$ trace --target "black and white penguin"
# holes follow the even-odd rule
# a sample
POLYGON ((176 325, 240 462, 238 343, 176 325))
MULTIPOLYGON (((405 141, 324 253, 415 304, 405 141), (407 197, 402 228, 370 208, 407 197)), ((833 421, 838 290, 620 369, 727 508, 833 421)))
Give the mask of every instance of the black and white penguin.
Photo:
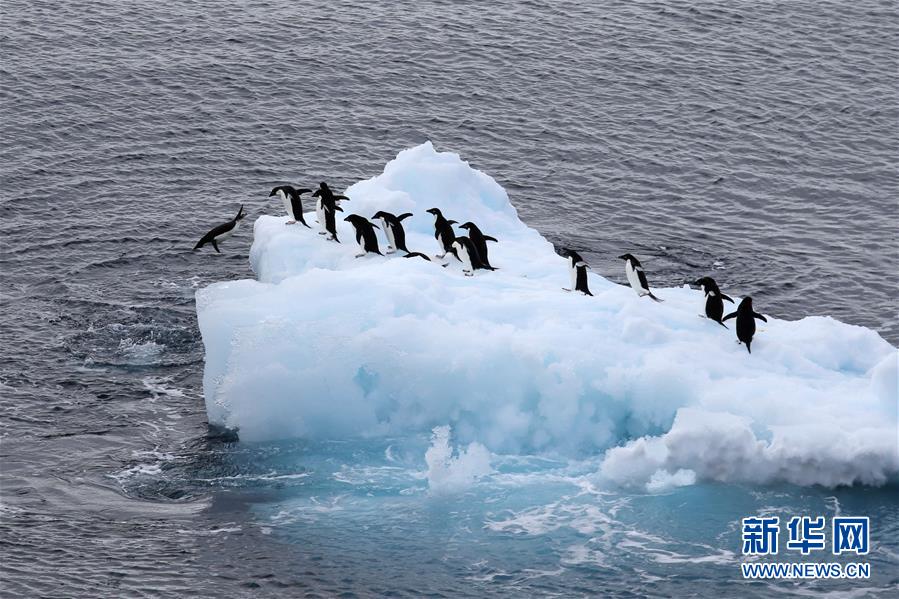
POLYGON ((487 241, 499 242, 498 240, 491 236, 484 235, 478 227, 470 221, 460 225, 460 228, 467 230, 469 234, 468 236, 475 245, 478 251, 479 256, 481 260, 485 265, 490 266, 488 255, 487 241))
POLYGON ((569 269, 571 281, 571 288, 564 290, 569 291, 575 290, 585 295, 593 296, 588 287, 587 271, 591 268, 576 251, 565 249, 564 253, 569 259, 569 269))
POLYGON ((307 189, 297 189, 290 185, 282 185, 272 189, 269 198, 276 195, 282 199, 285 210, 290 219, 286 224, 289 225, 299 222, 309 228, 312 228, 305 222, 300 195, 304 193, 308 193, 313 190, 307 189))
POLYGON ((332 239, 336 240, 336 236, 327 226, 327 210, 330 209, 333 217, 334 209, 328 207, 337 206, 337 210, 343 211, 339 209, 339 201, 344 200, 351 200, 344 195, 334 194, 325 181, 320 183, 320 187, 312 194, 316 199, 316 217, 321 229, 320 235, 332 234, 332 239))
POLYGON ((473 276, 473 271, 478 269, 495 270, 495 268, 484 263, 480 257, 476 247, 470 238, 466 236, 460 236, 455 238, 449 251, 463 264, 463 273, 467 276, 473 276))
POLYGON ((431 208, 426 211, 432 214, 435 220, 435 237, 443 253, 436 255, 437 259, 443 259, 447 252, 451 251, 453 242, 456 237, 451 225, 456 221, 450 221, 446 219, 438 208, 431 208))
POLYGON ((618 257, 626 261, 625 268, 628 281, 632 288, 637 292, 638 296, 648 296, 655 301, 659 302, 663 301, 651 293, 647 279, 642 266, 637 258, 630 254, 625 254, 618 257))
POLYGON ((389 254, 399 250, 409 253, 405 240, 405 233, 401 221, 412 216, 412 213, 405 213, 398 216, 384 211, 379 211, 371 218, 381 221, 382 227, 388 242, 386 253, 389 254))
POLYGON ((694 282, 693 284, 701 287, 706 299, 705 310, 706 317, 718 323, 727 328, 727 326, 722 322, 722 318, 724 310, 724 300, 734 303, 734 300, 721 292, 715 280, 710 277, 702 277, 694 282))
POLYGON ((726 321, 731 318, 736 317, 736 330, 738 341, 746 344, 747 350, 751 355, 751 343, 756 330, 755 318, 767 322, 767 319, 761 314, 754 312, 751 297, 745 297, 738 306, 736 311, 729 314, 722 319, 726 321))
POLYGON ((323 234, 328 235, 328 239, 340 243, 340 242, 337 236, 336 225, 336 212, 338 211, 343 212, 342 208, 333 200, 322 200, 322 212, 323 226, 324 230, 323 234))
POLYGON ((243 205, 241 205, 237 214, 234 218, 229 221, 214 228, 203 236, 193 249, 196 250, 202 247, 207 243, 211 243, 217 253, 221 253, 218 244, 222 242, 239 229, 240 221, 246 216, 243 212, 243 205))
POLYGON ((361 215, 352 214, 343 219, 347 222, 350 222, 355 229, 356 239, 360 252, 356 257, 362 257, 368 252, 383 255, 380 251, 374 229, 379 228, 361 215))

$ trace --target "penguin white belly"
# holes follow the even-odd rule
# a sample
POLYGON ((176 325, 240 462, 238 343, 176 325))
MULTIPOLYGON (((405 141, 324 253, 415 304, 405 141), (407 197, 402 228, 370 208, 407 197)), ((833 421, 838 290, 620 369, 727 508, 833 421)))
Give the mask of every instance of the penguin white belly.
POLYGON ((457 252, 461 261, 463 265, 463 272, 467 275, 472 275, 473 267, 467 249, 463 246, 457 248, 457 252))
POLYGON ((440 256, 445 255, 445 251, 446 252, 443 240, 442 235, 438 233, 437 236, 437 240, 439 247, 440 253, 441 251, 440 256))
POLYGON ((285 210, 285 211, 288 216, 290 220, 296 220, 293 214, 291 202, 287 196, 283 191, 279 190, 278 193, 281 197, 285 210))
POLYGON ((324 210, 322 204, 321 198, 317 198, 315 211, 317 220, 321 227, 322 231, 325 231, 325 219, 324 210))
POLYGON ((235 232, 239 229, 240 223, 239 221, 229 230, 224 232, 215 238, 217 243, 225 240, 231 236, 235 232))
POLYGON ((383 219, 381 219, 383 229, 386 237, 388 241, 389 249, 396 249, 393 230, 391 226, 383 219))
POLYGON ((626 273, 629 283, 636 292, 641 296, 645 294, 648 290, 643 289, 643 288, 636 270, 629 261, 626 264, 626 273))
POLYGON ((570 290, 575 292, 577 283, 577 267, 572 265, 570 268, 570 290))

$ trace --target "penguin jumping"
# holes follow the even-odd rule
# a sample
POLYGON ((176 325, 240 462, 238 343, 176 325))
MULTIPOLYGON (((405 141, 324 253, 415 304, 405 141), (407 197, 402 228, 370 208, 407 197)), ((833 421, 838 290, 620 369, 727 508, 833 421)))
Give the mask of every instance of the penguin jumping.
POLYGON ((282 185, 272 189, 269 197, 278 196, 282 199, 285 210, 290 219, 286 224, 289 225, 299 222, 308 228, 312 228, 305 222, 300 195, 303 193, 308 193, 313 190, 307 189, 297 189, 290 185, 282 185))
POLYGON ((569 259, 569 269, 571 281, 571 289, 563 289, 566 291, 577 291, 585 295, 591 296, 593 295, 588 288, 587 271, 591 268, 576 251, 565 249, 564 253, 569 259))
POLYGON ((639 297, 648 296, 656 302, 662 302, 662 300, 652 294, 646 277, 643 268, 638 259, 629 253, 619 256, 619 258, 625 260, 625 268, 628 281, 632 288, 635 290, 639 297))
POLYGON ((456 237, 451 225, 457 221, 448 221, 442 214, 438 208, 431 208, 426 211, 435 217, 435 237, 443 253, 437 255, 437 259, 443 259, 449 251, 451 252, 456 237))
POLYGON ((218 244, 222 242, 239 229, 240 221, 246 216, 243 212, 243 205, 241 204, 239 211, 235 217, 231 220, 214 228, 203 236, 193 249, 196 250, 202 247, 207 243, 211 243, 217 253, 221 253, 218 244))
POLYGON ((388 242, 386 253, 393 253, 397 250, 401 250, 409 254, 409 250, 406 246, 404 229, 401 221, 413 215, 410 213, 405 213, 398 216, 384 211, 379 211, 371 218, 381 221, 382 227, 388 242))
POLYGON ((362 257, 367 253, 375 253, 379 255, 384 255, 380 252, 374 228, 379 228, 370 222, 365 218, 359 215, 352 214, 343 219, 344 221, 349 222, 353 225, 356 235, 356 240, 361 253, 357 254, 356 258, 362 257))
POLYGON ((330 210, 333 218, 334 206, 340 211, 339 204, 339 200, 351 200, 344 195, 334 194, 325 181, 320 183, 319 189, 314 192, 312 196, 316 198, 316 216, 321 229, 319 235, 327 235, 330 233, 332 239, 336 240, 336 234, 332 231, 328 229, 327 222, 328 215, 326 211, 330 210))
POLYGON ((499 242, 496 238, 490 236, 484 235, 478 227, 470 221, 460 225, 460 228, 468 230, 469 237, 477 249, 480 259, 485 265, 490 266, 488 255, 487 241, 499 242))
POLYGON ((751 297, 745 297, 738 306, 736 311, 729 314, 722 319, 725 321, 736 316, 736 330, 738 341, 746 344, 747 350, 751 355, 751 343, 756 330, 755 318, 767 322, 767 319, 761 314, 754 312, 751 297))
POLYGON ((723 301, 725 300, 734 303, 733 299, 722 293, 714 279, 710 277, 702 277, 692 284, 700 286, 706 298, 705 311, 705 316, 710 319, 727 328, 722 319, 724 308, 723 301))

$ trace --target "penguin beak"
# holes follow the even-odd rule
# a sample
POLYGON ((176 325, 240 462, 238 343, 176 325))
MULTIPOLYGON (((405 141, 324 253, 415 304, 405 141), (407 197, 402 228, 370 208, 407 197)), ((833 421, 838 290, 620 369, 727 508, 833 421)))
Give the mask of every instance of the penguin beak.
POLYGON ((625 260, 627 259, 625 255, 621 255, 617 257, 620 259, 625 260))
POLYGON ((272 190, 269 195, 269 197, 272 197, 276 195, 276 191, 274 190, 272 190))

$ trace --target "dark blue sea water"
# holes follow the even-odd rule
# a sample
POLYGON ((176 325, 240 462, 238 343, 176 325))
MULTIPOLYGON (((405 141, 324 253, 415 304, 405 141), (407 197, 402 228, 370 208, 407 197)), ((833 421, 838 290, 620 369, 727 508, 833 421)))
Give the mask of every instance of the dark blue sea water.
POLYGON ((590 486, 593 463, 558 461, 551 455, 505 457, 493 482, 447 498, 429 495, 422 471, 428 438, 359 442, 246 444, 208 436, 202 397, 203 348, 196 325, 194 292, 210 282, 249 277, 249 226, 229 241, 224 257, 189 251, 200 235, 245 203, 252 216, 278 209, 266 196, 275 183, 330 181, 338 190, 377 173, 399 150, 431 139, 439 149, 458 152, 505 187, 523 219, 559 245, 581 248, 597 273, 624 282, 617 255, 625 249, 646 258, 657 286, 678 285, 716 268, 736 295, 751 294, 766 313, 789 320, 820 313, 877 330, 894 345, 899 342, 897 212, 899 11, 895 2, 417 2, 262 2, 252 6, 212 2, 56 2, 8 0, 0 5, 0 184, 0 320, 0 594, 7 596, 513 596, 844 595, 893 594, 899 584, 899 501, 896 487, 835 489, 698 484, 661 495, 615 493, 590 486), (760 512, 870 514, 878 541, 869 582, 743 583, 738 576, 739 518, 760 512))

